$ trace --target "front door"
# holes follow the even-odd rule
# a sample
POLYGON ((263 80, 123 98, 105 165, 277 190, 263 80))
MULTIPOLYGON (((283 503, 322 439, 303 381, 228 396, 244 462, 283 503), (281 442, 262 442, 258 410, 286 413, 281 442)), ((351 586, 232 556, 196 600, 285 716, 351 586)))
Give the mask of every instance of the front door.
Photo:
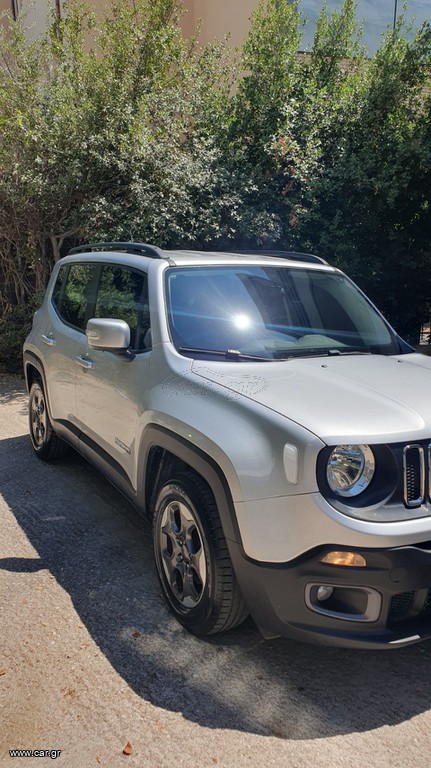
POLYGON ((122 319, 127 322, 131 331, 130 349, 135 355, 134 360, 111 352, 87 348, 77 368, 76 389, 77 410, 80 427, 86 440, 116 469, 126 473, 131 483, 135 486, 136 447, 135 442, 136 426, 149 368, 151 351, 145 348, 145 342, 148 338, 149 320, 147 277, 145 273, 126 266, 111 264, 102 264, 93 317, 122 319))

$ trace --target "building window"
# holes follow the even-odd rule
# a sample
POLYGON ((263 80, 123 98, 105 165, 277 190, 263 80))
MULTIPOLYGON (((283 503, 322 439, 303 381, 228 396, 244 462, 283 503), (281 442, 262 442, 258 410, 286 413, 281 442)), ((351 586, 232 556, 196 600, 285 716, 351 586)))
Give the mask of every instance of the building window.
MULTIPOLYGON (((39 1, 41 0, 11 0, 11 9, 14 20, 17 20, 19 14, 22 11, 26 12, 32 24, 37 23, 39 27, 40 20, 42 20, 48 15, 47 4, 45 0, 39 1)), ((56 18, 61 19, 61 10, 62 0, 55 0, 54 6, 56 18)))
MULTIPOLYGON (((364 34, 363 41, 372 56, 381 44, 381 36, 385 34, 387 29, 392 29, 402 10, 403 3, 396 0, 357 0, 357 17, 359 21, 364 20, 364 34)), ((312 46, 316 23, 318 17, 322 9, 323 4, 322 0, 300 0, 299 7, 307 17, 307 21, 301 46, 302 49, 309 50, 312 46)), ((414 29, 418 28, 424 21, 429 21, 430 15, 430 0, 408 0, 405 17, 408 23, 414 20, 414 29)), ((342 6, 342 0, 327 0, 327 8, 329 13, 335 10, 340 10, 342 6)))

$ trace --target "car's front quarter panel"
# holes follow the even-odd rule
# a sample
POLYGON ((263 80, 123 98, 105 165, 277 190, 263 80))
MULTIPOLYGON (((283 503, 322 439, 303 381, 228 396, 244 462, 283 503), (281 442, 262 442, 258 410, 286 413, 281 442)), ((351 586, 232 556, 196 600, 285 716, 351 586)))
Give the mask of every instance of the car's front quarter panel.
POLYGON ((177 354, 168 343, 153 347, 146 397, 146 407, 142 409, 138 429, 142 436, 147 425, 152 423, 170 430, 216 461, 226 477, 234 502, 284 495, 308 493, 318 491, 315 469, 317 456, 324 444, 315 436, 295 423, 255 402, 240 391, 233 394, 216 381, 210 382, 195 375, 191 369, 190 360, 177 354), (292 448, 286 460, 285 446, 292 448), (286 471, 285 461, 290 465, 286 471))

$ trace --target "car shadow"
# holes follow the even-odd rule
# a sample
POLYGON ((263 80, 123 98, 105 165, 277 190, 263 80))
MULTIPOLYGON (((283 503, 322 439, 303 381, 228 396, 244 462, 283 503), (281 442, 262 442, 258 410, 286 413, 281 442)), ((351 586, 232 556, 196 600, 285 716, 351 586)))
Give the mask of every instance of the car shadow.
POLYGON ((265 642, 250 619, 236 630, 203 641, 185 632, 170 615, 161 596, 153 563, 150 530, 133 508, 91 467, 73 452, 66 463, 46 465, 33 455, 27 436, 0 441, 0 487, 2 495, 40 558, 0 558, 0 570, 27 572, 48 569, 70 596, 81 621, 115 670, 139 696, 159 707, 182 713, 184 717, 205 727, 236 730, 291 739, 321 738, 393 725, 426 711, 431 705, 431 649, 430 644, 385 652, 356 651, 305 645, 284 639, 265 642))

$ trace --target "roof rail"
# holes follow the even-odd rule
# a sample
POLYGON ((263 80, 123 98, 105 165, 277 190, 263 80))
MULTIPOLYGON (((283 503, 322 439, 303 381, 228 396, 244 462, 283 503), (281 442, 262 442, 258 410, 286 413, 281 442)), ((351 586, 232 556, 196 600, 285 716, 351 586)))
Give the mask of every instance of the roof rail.
POLYGON ((147 255, 152 258, 161 259, 166 258, 163 252, 156 246, 147 244, 131 242, 100 242, 94 243, 85 244, 71 248, 68 253, 68 255, 83 253, 90 251, 122 251, 127 253, 147 255))
POLYGON ((259 255, 277 257, 311 263, 319 263, 327 265, 327 261, 320 257, 315 255, 301 252, 278 250, 255 249, 257 250, 247 250, 235 251, 242 254, 259 255))

